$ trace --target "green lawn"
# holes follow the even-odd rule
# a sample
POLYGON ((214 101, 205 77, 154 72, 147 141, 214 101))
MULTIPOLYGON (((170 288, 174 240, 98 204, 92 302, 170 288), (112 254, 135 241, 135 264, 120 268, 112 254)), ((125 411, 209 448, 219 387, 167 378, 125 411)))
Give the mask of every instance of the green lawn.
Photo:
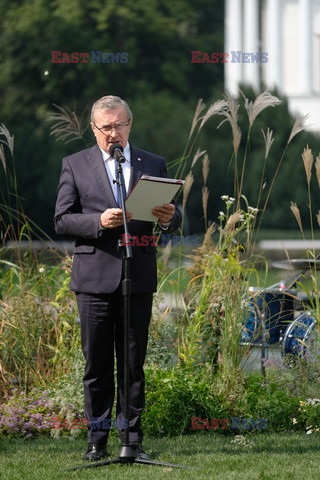
MULTIPOLYGON (((199 480, 203 479, 230 480, 291 480, 296 479, 315 480, 320 478, 320 435, 292 434, 247 434, 242 443, 234 442, 235 436, 222 436, 216 433, 204 431, 193 435, 167 439, 155 439, 147 438, 144 443, 145 448, 154 460, 186 465, 189 469, 179 469, 164 467, 137 465, 116 465, 73 471, 67 470, 81 464, 87 465, 81 460, 86 446, 85 440, 51 439, 47 438, 31 440, 21 440, 0 439, 0 478, 13 480, 92 479, 136 480, 141 479, 184 479, 199 480)), ((112 438, 109 447, 111 458, 117 457, 119 444, 117 439, 112 438)))

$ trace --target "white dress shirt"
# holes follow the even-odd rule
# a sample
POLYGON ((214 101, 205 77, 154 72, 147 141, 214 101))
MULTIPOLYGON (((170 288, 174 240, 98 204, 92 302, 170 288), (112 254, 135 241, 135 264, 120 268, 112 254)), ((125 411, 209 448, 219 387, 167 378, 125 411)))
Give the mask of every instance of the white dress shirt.
MULTIPOLYGON (((102 153, 103 158, 106 170, 114 193, 115 199, 117 199, 117 186, 114 182, 115 178, 115 160, 106 152, 99 147, 102 153)), ((123 155, 125 156, 126 161, 122 165, 124 180, 127 194, 128 192, 130 183, 131 173, 131 155, 130 146, 128 141, 123 151, 123 155)), ((165 223, 166 224, 161 224, 158 222, 161 227, 166 231, 171 222, 165 223)))

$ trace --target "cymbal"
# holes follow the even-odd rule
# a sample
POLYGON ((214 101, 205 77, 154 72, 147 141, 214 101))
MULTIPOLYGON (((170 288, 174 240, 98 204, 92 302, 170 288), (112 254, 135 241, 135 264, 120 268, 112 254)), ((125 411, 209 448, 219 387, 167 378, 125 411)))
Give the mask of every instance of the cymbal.
POLYGON ((288 270, 299 269, 307 270, 316 267, 314 268, 319 268, 320 266, 320 259, 292 259, 290 260, 285 260, 273 262, 272 265, 275 268, 288 270))

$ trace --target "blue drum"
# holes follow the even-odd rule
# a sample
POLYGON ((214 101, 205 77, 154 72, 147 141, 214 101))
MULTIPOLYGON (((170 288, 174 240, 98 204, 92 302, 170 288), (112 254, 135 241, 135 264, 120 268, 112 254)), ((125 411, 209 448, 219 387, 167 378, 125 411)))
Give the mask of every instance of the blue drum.
POLYGON ((287 328, 284 334, 282 345, 282 355, 289 355, 287 354, 296 355, 302 357, 309 354, 318 355, 320 354, 320 333, 315 318, 308 312, 304 312, 299 315, 287 328))
POLYGON ((248 318, 241 335, 241 343, 258 345, 262 345, 263 336, 267 345, 271 345, 279 342, 280 338, 287 327, 293 320, 294 302, 296 292, 294 290, 274 289, 259 289, 251 286, 248 291, 250 295, 248 313, 248 318))

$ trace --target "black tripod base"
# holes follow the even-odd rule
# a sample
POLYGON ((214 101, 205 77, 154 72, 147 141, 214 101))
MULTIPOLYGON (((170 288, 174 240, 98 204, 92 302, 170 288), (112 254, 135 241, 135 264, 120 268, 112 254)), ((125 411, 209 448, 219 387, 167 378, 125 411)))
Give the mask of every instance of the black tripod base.
POLYGON ((106 466, 114 464, 120 464, 125 465, 137 463, 140 464, 168 467, 185 469, 192 468, 181 465, 168 463, 149 460, 139 459, 134 459, 127 462, 122 461, 118 458, 100 462, 93 462, 89 464, 77 466, 67 470, 72 470, 72 471, 91 468, 95 468, 103 466, 106 466))
POLYGON ((168 463, 166 462, 161 462, 150 460, 139 459, 135 459, 134 462, 137 463, 149 465, 153 465, 160 466, 169 467, 187 469, 192 467, 188 467, 181 465, 168 463))
POLYGON ((133 463, 135 459, 133 452, 133 451, 130 445, 123 444, 121 448, 119 453, 118 458, 120 462, 121 463, 125 464, 129 463, 133 463))
POLYGON ((112 459, 104 461, 94 462, 83 465, 81 465, 68 469, 73 471, 82 469, 95 468, 103 466, 106 466, 114 464, 119 464, 126 465, 135 463, 147 465, 153 465, 167 467, 180 468, 184 469, 189 468, 182 465, 168 463, 164 462, 160 462, 147 459, 143 459, 135 458, 132 449, 130 445, 122 445, 117 459, 112 459))

